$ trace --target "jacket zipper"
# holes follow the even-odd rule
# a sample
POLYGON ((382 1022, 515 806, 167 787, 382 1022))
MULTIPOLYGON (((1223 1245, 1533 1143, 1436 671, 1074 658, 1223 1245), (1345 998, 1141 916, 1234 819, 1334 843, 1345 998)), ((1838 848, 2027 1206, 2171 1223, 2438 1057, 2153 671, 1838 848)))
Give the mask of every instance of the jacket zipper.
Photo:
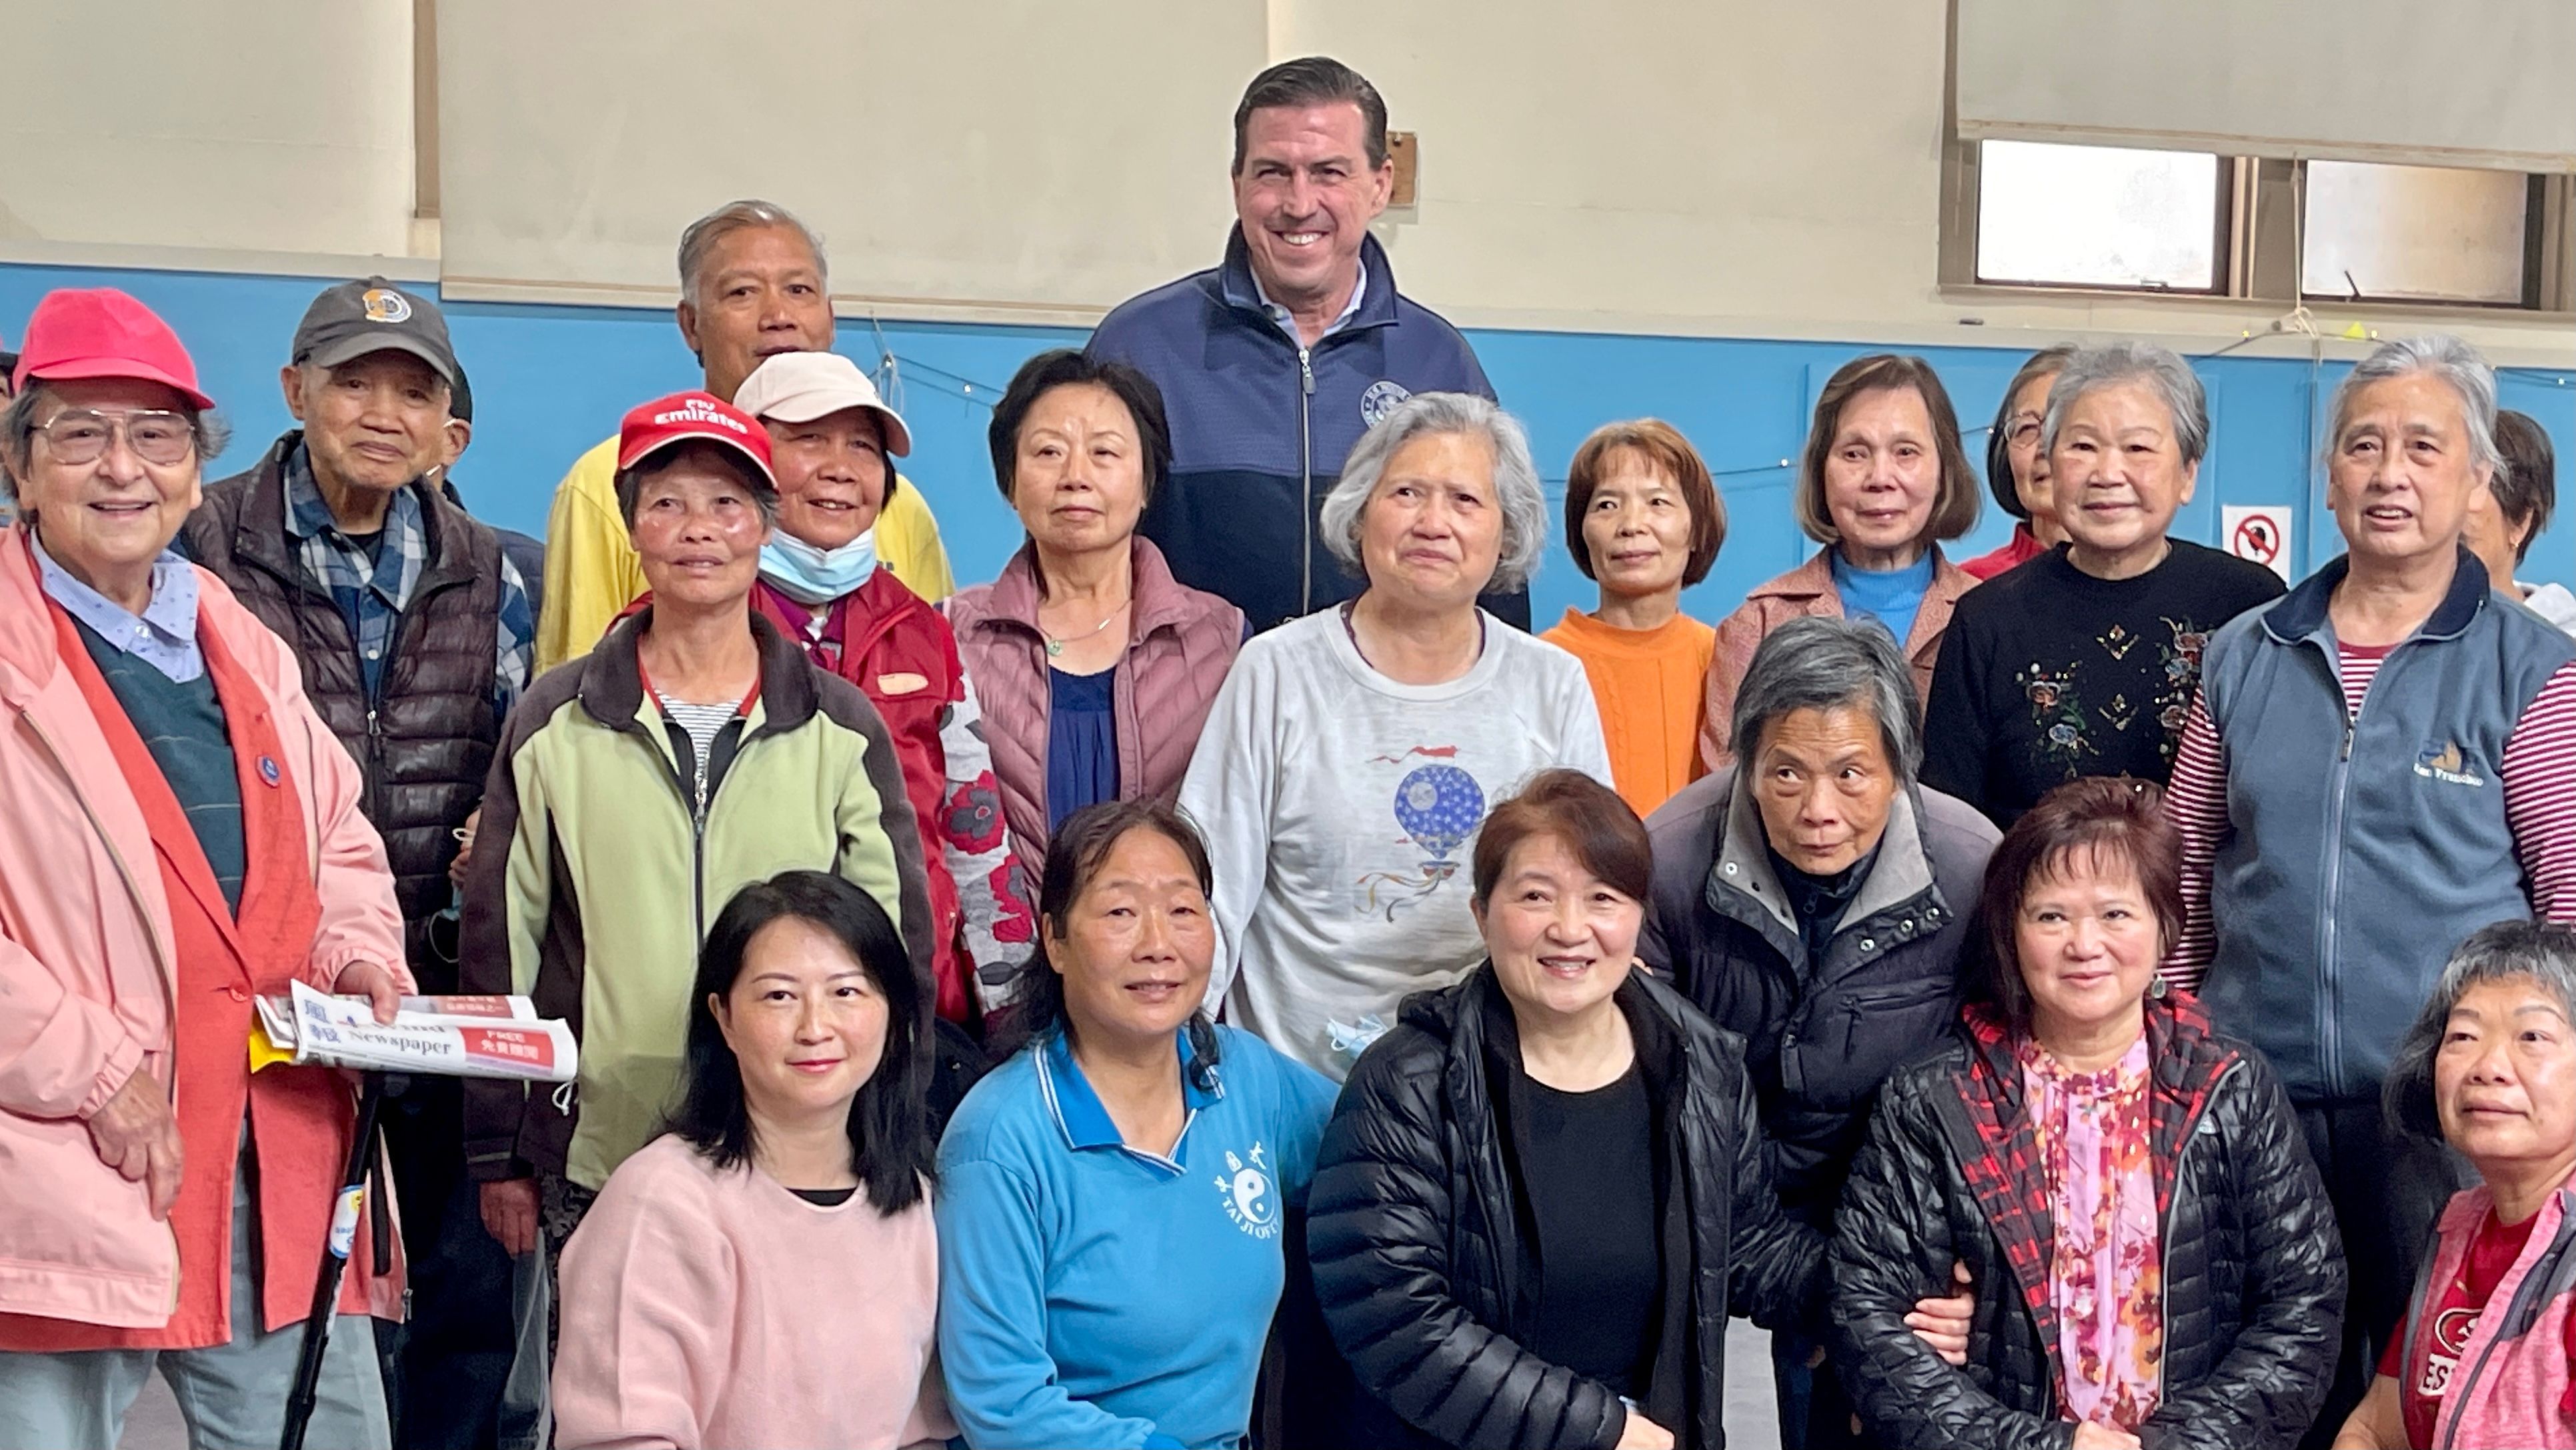
MULTIPOLYGON (((2554 1231, 2551 1247, 2529 1267, 2510 1304, 2502 1306, 2506 1324, 2518 1320, 2530 1294, 2545 1287, 2552 1274, 2543 1270, 2553 1267, 2555 1261, 2569 1251, 2571 1220, 2562 1213, 2562 1220, 2554 1231)), ((2498 1345, 2508 1336, 2492 1332, 2465 1378, 2455 1378, 2443 1393, 2445 1410, 2467 1404, 2467 1397, 2498 1345)), ((2454 1411, 2448 1428, 2439 1441, 2443 1450, 2451 1450, 2457 1443, 2459 1417, 2454 1411)), ((2491 1303, 2479 1317, 2482 1326, 2499 1308, 2491 1303)))
POLYGON ((1299 403, 1301 443, 1301 525, 1303 545, 1301 552, 1301 591, 1299 618, 1312 611, 1312 558, 1315 541, 1316 512, 1313 494, 1311 413, 1315 384, 1310 348, 1302 344, 1297 348, 1302 387, 1299 403))
MULTIPOLYGON (((2396 658, 2396 649, 2381 662, 2358 708, 2347 708, 2340 749, 2332 769, 2325 837, 2325 849, 2317 924, 2319 989, 2316 1024, 2321 1074, 2330 1093, 2340 1094, 2342 1083, 2340 1045, 2335 1026, 2337 1015, 2336 927, 2334 906, 2339 892, 2342 839, 2350 781, 2350 767, 2360 713, 2368 708, 2368 701, 2396 658)), ((2320 645, 2326 652, 2330 680, 2338 704, 2344 700, 2339 651, 2320 645)))
MULTIPOLYGON (((155 931, 133 873, 95 811, 64 756, 32 711, 21 708, 19 714, 33 736, 44 746, 69 785, 85 816, 110 856, 144 926, 144 933, 155 960, 156 974, 164 990, 165 1008, 174 1031, 177 1015, 175 969, 167 946, 155 931)), ((163 1220, 161 1227, 171 1246, 173 1270, 168 1304, 175 1311, 179 1296, 179 1248, 173 1224, 163 1220)), ((174 1119, 179 1108, 175 1072, 167 1085, 174 1119)))
MULTIPOLYGON (((2190 1143, 2211 1105, 2229 1080, 2243 1065, 2242 1056, 2231 1057, 2228 1064, 2212 1082, 2199 1105, 2186 1122, 2176 1144, 2174 1192, 2159 1223, 2159 1284, 2168 1290, 2173 1281, 2170 1260, 2174 1235, 2174 1217, 2181 1203, 2183 1166, 2190 1143)), ((2166 1311, 2161 1303, 2158 1309, 2160 1320, 2166 1311)))

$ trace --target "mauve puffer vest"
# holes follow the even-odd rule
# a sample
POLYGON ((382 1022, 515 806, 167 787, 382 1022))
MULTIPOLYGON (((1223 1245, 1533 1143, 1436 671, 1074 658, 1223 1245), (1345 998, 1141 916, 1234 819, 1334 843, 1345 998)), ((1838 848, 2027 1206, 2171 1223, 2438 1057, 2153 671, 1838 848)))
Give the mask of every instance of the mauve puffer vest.
MULTIPOLYGON (((1222 598, 1178 584, 1155 545, 1139 535, 1132 540, 1132 620, 1128 647, 1115 666, 1113 689, 1118 744, 1120 797, 1175 799, 1216 695, 1242 643, 1245 616, 1222 598)), ((1052 704, 1044 636, 1036 621, 1040 596, 1033 547, 1025 544, 993 583, 961 590, 944 603, 981 706, 1014 849, 1034 881, 1042 878, 1048 834, 1045 775, 1052 704)))

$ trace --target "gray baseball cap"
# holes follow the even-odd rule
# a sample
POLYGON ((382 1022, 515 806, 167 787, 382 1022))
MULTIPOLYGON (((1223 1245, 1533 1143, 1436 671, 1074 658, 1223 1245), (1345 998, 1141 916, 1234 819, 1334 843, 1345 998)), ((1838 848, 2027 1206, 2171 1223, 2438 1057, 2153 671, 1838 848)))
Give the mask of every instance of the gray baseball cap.
POLYGON ((329 368, 378 351, 401 351, 419 358, 454 389, 461 375, 443 315, 433 302, 398 289, 381 276, 333 285, 314 299, 295 333, 290 362, 329 368))

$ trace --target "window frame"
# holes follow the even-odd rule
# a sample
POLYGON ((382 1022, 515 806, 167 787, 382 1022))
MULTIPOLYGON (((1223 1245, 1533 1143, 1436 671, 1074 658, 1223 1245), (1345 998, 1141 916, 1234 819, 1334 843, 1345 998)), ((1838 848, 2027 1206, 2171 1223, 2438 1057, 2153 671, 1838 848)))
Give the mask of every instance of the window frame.
POLYGON ((2312 303, 2365 307, 2376 313, 2576 321, 2576 175, 2526 174, 2531 193, 2525 214, 2523 297, 2517 302, 2399 298, 2304 292, 2301 275, 2307 167, 2303 161, 2221 155, 2217 286, 2211 289, 1985 280, 1976 273, 1980 211, 1980 143, 1953 135, 1944 150, 1938 277, 1942 290, 1984 297, 2085 297, 2113 300, 2165 299, 2182 302, 2261 303, 2289 309, 2312 303))
POLYGON ((2209 285, 2201 287, 1987 278, 1978 273, 1977 234, 1981 226, 1981 153, 1976 142, 1968 144, 1966 162, 1970 175, 1966 178, 1965 213, 1971 233, 1966 260, 1970 285, 2056 293, 2065 292, 2126 296, 2221 298, 2230 295, 2233 241, 2238 231, 2236 212, 2243 199, 2243 189, 2237 184, 2235 158, 2216 155, 2214 221, 2209 285))

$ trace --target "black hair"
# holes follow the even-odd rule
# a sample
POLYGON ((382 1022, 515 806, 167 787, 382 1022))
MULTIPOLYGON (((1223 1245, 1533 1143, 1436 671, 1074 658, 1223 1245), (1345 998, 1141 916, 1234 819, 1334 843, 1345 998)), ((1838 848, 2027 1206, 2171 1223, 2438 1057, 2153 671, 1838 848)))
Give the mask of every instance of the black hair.
POLYGON ((1247 148, 1248 125, 1254 111, 1285 107, 1300 108, 1335 102, 1352 102, 1361 112, 1368 165, 1373 172, 1385 166, 1388 155, 1388 121, 1385 103, 1376 88, 1355 70, 1331 57, 1309 56, 1276 63, 1259 73, 1245 90, 1234 115, 1234 143, 1230 174, 1241 175, 1247 148))
POLYGON ((755 1143, 737 1058, 724 1036, 710 1002, 730 995, 758 933, 783 918, 807 922, 843 945, 888 1003, 886 1038, 880 1062, 853 1100, 848 1120, 853 1169, 878 1213, 890 1217, 919 1203, 934 1172, 934 1146, 926 1104, 932 1061, 928 998, 895 925, 875 898, 837 875, 815 870, 791 870, 739 889, 714 921, 700 952, 684 1046, 682 1095, 663 1130, 682 1137, 719 1169, 737 1168, 751 1157, 755 1143))
POLYGON ((1040 353, 1021 365, 995 406, 987 436, 997 484, 1006 501, 1013 499, 1019 437, 1027 416, 1041 397, 1059 387, 1090 385, 1106 389, 1125 406, 1137 427, 1145 499, 1148 503, 1170 471, 1173 455, 1169 425, 1160 390, 1150 377, 1126 363, 1094 358, 1076 349, 1058 349, 1040 353))
MULTIPOLYGON (((1151 796, 1093 804, 1068 816, 1051 835, 1040 887, 1035 950, 1021 967, 1003 1020, 1000 1043, 1006 1053, 1051 1033, 1070 1031, 1062 975, 1050 958, 1048 942, 1062 935, 1071 910, 1121 840, 1132 830, 1150 830, 1170 839, 1188 861, 1202 893, 1212 892, 1212 866, 1201 832, 1177 807, 1151 796)), ((1194 1012, 1187 1025, 1194 1058, 1193 1078, 1203 1091, 1213 1086, 1221 1047, 1204 1009, 1194 1012)))

